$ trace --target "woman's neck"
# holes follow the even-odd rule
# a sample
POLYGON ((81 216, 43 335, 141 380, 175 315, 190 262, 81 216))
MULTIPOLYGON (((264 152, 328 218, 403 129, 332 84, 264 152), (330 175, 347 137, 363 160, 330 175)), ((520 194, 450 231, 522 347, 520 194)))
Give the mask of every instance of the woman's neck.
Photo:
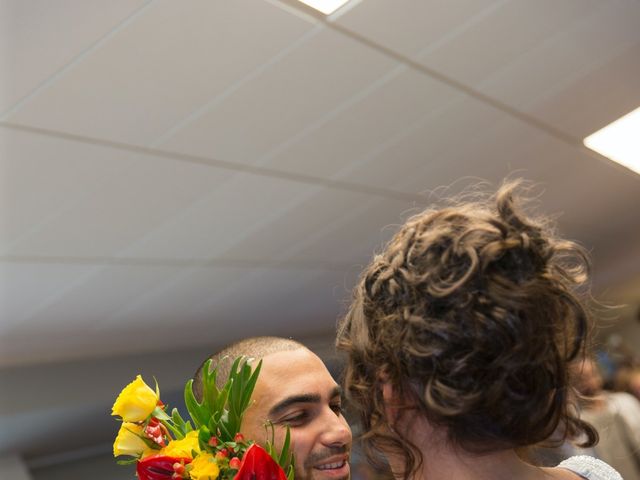
MULTIPOLYGON (((482 455, 470 453, 451 445, 443 431, 431 428, 428 423, 424 426, 422 421, 416 419, 411 430, 411 434, 407 436, 414 444, 420 448, 423 458, 422 465, 412 480, 540 480, 544 479, 571 480, 581 478, 568 471, 560 469, 538 468, 523 461, 514 450, 503 450, 482 455)), ((402 471, 398 459, 389 458, 389 462, 394 472, 402 471)))

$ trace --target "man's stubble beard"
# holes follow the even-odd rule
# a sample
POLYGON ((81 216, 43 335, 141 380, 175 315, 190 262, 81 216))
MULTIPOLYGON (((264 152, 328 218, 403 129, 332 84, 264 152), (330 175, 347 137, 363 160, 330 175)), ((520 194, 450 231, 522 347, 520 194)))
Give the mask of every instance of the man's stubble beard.
MULTIPOLYGON (((319 452, 312 452, 306 460, 305 465, 296 464, 295 473, 295 480, 313 480, 315 474, 321 475, 321 472, 314 469, 313 467, 321 462, 334 456, 347 454, 348 456, 346 463, 350 464, 350 449, 346 446, 340 447, 326 448, 319 452)), ((350 473, 343 477, 334 479, 337 480, 350 480, 350 473)))

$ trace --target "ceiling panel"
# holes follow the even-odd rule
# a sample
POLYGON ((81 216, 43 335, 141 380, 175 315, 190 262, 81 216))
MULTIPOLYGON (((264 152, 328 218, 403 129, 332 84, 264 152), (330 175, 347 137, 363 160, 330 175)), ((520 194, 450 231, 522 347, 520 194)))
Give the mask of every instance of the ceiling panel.
POLYGON ((277 335, 298 337, 302 335, 311 336, 320 332, 326 333, 334 327, 339 300, 334 296, 335 285, 343 285, 344 274, 340 272, 324 272, 320 270, 270 268, 253 270, 250 275, 207 308, 211 313, 208 333, 212 337, 219 335, 217 331, 221 329, 234 338, 252 335, 277 335), (232 325, 232 331, 227 330, 232 325))
POLYGON ((236 0, 232 2, 202 0, 189 2, 186 9, 184 3, 165 0, 153 3, 145 12, 111 38, 103 45, 9 117, 11 121, 100 138, 142 144, 152 144, 173 127, 256 69, 300 37, 312 26, 301 18, 262 0, 236 0))
MULTIPOLYGON (((233 173, 225 182, 208 189, 199 199, 184 208, 171 218, 119 253, 123 257, 153 257, 195 259, 204 259, 213 258, 222 254, 244 239, 253 235, 260 230, 295 206, 299 198, 307 195, 310 187, 306 184, 242 173, 233 173)), ((260 258, 259 252, 254 252, 249 258, 260 258)))
POLYGON ((505 0, 460 0, 453 2, 446 0, 395 0, 391 2, 387 0, 363 0, 356 6, 337 18, 336 23, 403 55, 414 57, 427 49, 435 47, 456 33, 465 29, 467 25, 485 17, 506 3, 505 0))
MULTIPOLYGON (((312 236, 321 235, 323 230, 331 227, 332 223, 338 221, 351 210, 356 209, 375 201, 376 197, 369 195, 328 188, 308 187, 306 193, 286 213, 275 218, 255 231, 251 236, 241 239, 226 252, 220 258, 235 259, 240 258, 279 261, 290 259, 296 250, 312 236)), ((331 258, 320 259, 331 263, 331 258)))
MULTIPOLYGON (((582 77, 575 79, 570 84, 562 84, 559 88, 529 105, 528 109, 533 115, 581 140, 585 137, 640 106, 640 55, 640 33, 638 43, 619 52, 612 58, 607 60, 582 77)), ((640 25, 640 14, 634 24, 640 25)))
POLYGON ((367 160, 371 154, 407 131, 417 122, 437 111, 459 96, 455 90, 420 73, 400 65, 384 76, 347 108, 335 112, 335 115, 325 117, 324 121, 307 130, 288 143, 286 147, 268 162, 268 166, 282 170, 315 175, 322 177, 343 177, 367 160))
MULTIPOLYGON (((77 265, 30 263, 13 263, 1 262, 0 267, 0 293, 1 297, 0 342, 0 357, 5 356, 10 359, 13 352, 8 350, 10 345, 5 336, 9 332, 18 330, 22 328, 21 322, 40 310, 70 289, 81 283, 100 268, 92 265, 77 265)), ((39 337, 45 342, 47 337, 39 337)), ((14 347, 19 350, 20 345, 14 347)))
MULTIPOLYGON (((640 44, 640 33, 637 26, 640 21, 640 4, 636 1, 619 1, 605 4, 600 2, 577 15, 531 48, 525 50, 502 68, 496 70, 477 86, 483 92, 518 109, 528 110, 533 106, 554 96, 562 99, 567 94, 571 96, 572 88, 576 83, 587 79, 601 68, 605 67, 630 48, 640 44)), ((635 79, 637 84, 637 75, 630 75, 638 66, 637 51, 635 56, 626 56, 627 66, 620 62, 613 68, 609 67, 611 77, 629 81, 635 79)), ((578 102, 570 112, 580 107, 578 102)), ((601 92, 602 96, 608 92, 601 92)))
POLYGON ((355 95, 375 82, 395 66, 396 62, 334 31, 318 26, 307 39, 258 76, 240 87, 204 114, 177 132, 160 146, 169 150, 249 164, 264 164, 293 140, 333 111, 339 109, 355 95))
POLYGON ((374 197, 370 201, 360 202, 354 205, 344 205, 340 212, 322 228, 290 245, 286 257, 288 262, 324 262, 329 266, 334 265, 342 270, 355 269, 363 263, 369 261, 374 251, 380 251, 383 244, 403 221, 406 217, 407 212, 412 211, 415 206, 414 202, 386 198, 374 197))
MULTIPOLYGON (((25 256, 33 255, 85 257, 106 256, 113 255, 137 241, 193 203, 198 201, 220 185, 231 174, 227 171, 206 166, 146 156, 131 156, 126 168, 111 178, 103 179, 88 193, 72 203, 66 204, 18 239, 6 252, 12 255, 25 256)), ((29 190, 30 194, 37 195, 37 191, 29 190)))
MULTIPOLYGON (((168 328, 178 320, 186 329, 186 325, 200 322, 204 319, 214 319, 214 312, 211 308, 212 304, 235 288, 245 278, 250 275, 253 269, 245 267, 223 267, 209 265, 197 267, 190 267, 177 270, 171 275, 165 276, 151 288, 132 301, 125 304, 118 305, 96 330, 102 332, 126 331, 130 318, 136 318, 137 324, 163 328, 168 328), (204 309, 199 307, 207 305, 204 309)), ((207 325, 200 325, 204 336, 207 325)))
POLYGON ((468 23, 465 27, 438 44, 437 48, 431 48, 417 55, 421 63, 469 86, 475 87, 516 60, 523 54, 534 48, 551 36, 570 26, 599 5, 606 9, 603 3, 596 0, 569 0, 558 2, 551 0, 543 0, 532 2, 525 0, 512 0, 501 4, 487 15, 479 16, 476 21, 468 23))
POLYGON ((502 112, 466 96, 459 94, 439 108, 429 112, 418 118, 402 132, 376 148, 344 174, 342 178, 377 186, 382 186, 401 191, 416 193, 421 193, 436 187, 450 183, 460 176, 460 163, 452 162, 449 157, 456 151, 464 151, 467 156, 463 160, 464 167, 468 163, 493 164, 496 159, 483 157, 474 154, 475 144, 483 139, 498 123, 509 119, 502 112))
POLYGON ((62 212, 86 201, 96 189, 126 172, 135 159, 133 155, 100 147, 63 140, 16 130, 0 128, 0 181, 2 185, 0 208, 0 252, 6 253, 22 241, 42 229, 62 212))
POLYGON ((149 1, 137 0, 116 0, 105 2, 98 0, 59 0, 52 2, 45 0, 26 2, 22 0, 3 0, 0 4, 0 93, 0 118, 21 100, 40 87, 54 75, 85 53, 135 15, 139 13, 149 1))
MULTIPOLYGON (((18 328, 27 331, 31 329, 46 329, 53 325, 63 325, 69 329, 77 328, 84 331, 83 343, 101 341, 97 333, 109 329, 111 316, 128 304, 136 301, 158 285, 175 276, 181 269, 177 267, 145 264, 147 265, 105 265, 94 269, 84 276, 81 282, 70 283, 70 288, 66 288, 56 296, 51 296, 47 302, 36 311, 23 318, 18 328)), ((46 337, 42 337, 42 348, 46 348, 46 337)), ((69 349, 73 348, 74 341, 70 339, 69 349)))
POLYGON ((630 110, 629 104, 640 105, 640 92, 637 87, 640 80, 638 56, 640 47, 640 4, 634 0, 617 0, 610 2, 574 0, 559 2, 548 0, 533 2, 522 0, 502 0, 491 2, 446 2, 388 2, 372 0, 360 4, 338 19, 338 23, 377 43, 420 62, 427 68, 474 89, 516 109, 529 113, 559 129, 580 139, 630 110), (402 29, 393 28, 397 24, 402 24, 402 29))

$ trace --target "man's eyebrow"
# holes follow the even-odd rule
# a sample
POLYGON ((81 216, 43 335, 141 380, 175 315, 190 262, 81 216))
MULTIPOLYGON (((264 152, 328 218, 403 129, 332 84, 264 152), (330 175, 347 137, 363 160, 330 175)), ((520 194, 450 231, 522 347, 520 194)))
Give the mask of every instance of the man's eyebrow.
POLYGON ((320 395, 316 394, 301 394, 287 397, 272 407, 269 412, 269 416, 274 416, 281 412, 290 406, 294 404, 301 403, 319 403, 321 399, 320 395))

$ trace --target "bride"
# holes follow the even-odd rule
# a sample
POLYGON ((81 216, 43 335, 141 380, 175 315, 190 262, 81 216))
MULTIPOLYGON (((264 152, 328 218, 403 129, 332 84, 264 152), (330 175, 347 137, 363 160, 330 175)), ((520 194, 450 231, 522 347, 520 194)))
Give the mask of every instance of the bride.
POLYGON ((576 290, 585 280, 588 263, 585 253, 578 245, 555 237, 545 221, 531 219, 521 211, 517 195, 519 182, 505 183, 491 199, 447 202, 442 208, 432 208, 408 220, 385 248, 361 274, 350 308, 338 327, 337 346, 349 355, 345 376, 345 393, 360 415, 364 427, 363 444, 371 462, 379 462, 381 453, 386 457, 396 478, 419 480, 450 480, 620 479, 619 473, 603 462, 587 456, 572 457, 554 468, 539 468, 521 459, 522 450, 544 441, 559 430, 566 438, 583 437, 583 447, 597 443, 597 431, 579 418, 569 402, 571 392, 568 363, 585 351, 588 332, 588 315, 576 290))

